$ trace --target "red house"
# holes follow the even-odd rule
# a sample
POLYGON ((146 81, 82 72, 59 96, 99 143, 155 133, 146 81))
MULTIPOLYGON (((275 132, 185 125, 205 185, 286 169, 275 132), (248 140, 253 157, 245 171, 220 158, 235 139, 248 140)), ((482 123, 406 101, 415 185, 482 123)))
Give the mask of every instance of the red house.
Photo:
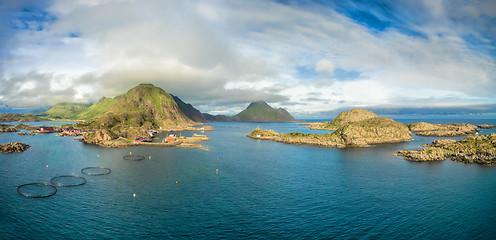
POLYGON ((41 126, 38 130, 41 132, 51 132, 55 131, 55 127, 51 126, 53 127, 41 126))

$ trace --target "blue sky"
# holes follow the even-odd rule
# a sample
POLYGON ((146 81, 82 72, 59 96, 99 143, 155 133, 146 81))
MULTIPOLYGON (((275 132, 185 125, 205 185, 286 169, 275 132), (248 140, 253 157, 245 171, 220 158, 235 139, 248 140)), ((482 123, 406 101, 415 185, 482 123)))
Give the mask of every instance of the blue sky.
POLYGON ((363 107, 411 108, 416 107, 478 107, 496 104, 496 1, 429 0, 377 1, 202 1, 109 0, 55 1, 0 1, 0 108, 35 108, 52 105, 58 102, 94 102, 103 96, 115 96, 140 83, 152 83, 192 104, 204 112, 215 114, 234 114, 246 107, 251 101, 264 100, 273 106, 286 108, 295 115, 306 116, 342 108, 363 107))

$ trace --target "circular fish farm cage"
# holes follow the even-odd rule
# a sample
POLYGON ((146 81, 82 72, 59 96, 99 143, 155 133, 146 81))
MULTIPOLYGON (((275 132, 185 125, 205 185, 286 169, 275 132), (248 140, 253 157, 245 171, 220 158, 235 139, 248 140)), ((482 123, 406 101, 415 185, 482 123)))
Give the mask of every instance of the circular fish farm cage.
POLYGON ((103 167, 88 167, 81 169, 81 173, 88 175, 92 175, 96 176, 101 175, 107 175, 111 173, 111 171, 109 168, 103 167))
POLYGON ((140 161, 145 159, 145 157, 140 155, 127 155, 123 157, 123 159, 133 161, 140 161))
POLYGON ((56 186, 46 183, 39 182, 35 183, 30 183, 19 185, 17 188, 17 192, 21 195, 26 197, 35 198, 43 198, 52 196, 56 194, 57 190, 56 186))
POLYGON ((62 176, 57 176, 51 179, 50 181, 53 185, 57 186, 66 187, 71 187, 83 185, 87 182, 85 178, 83 177, 78 176, 74 175, 60 175, 62 176))

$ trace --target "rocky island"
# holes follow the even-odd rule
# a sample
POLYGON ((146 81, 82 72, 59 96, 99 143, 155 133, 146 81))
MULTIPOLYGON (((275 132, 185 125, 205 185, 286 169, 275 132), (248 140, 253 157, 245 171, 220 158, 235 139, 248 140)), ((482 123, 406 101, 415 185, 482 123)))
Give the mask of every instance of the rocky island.
POLYGON ((473 125, 465 123, 459 124, 433 124, 425 122, 420 122, 416 123, 411 123, 407 125, 412 132, 417 132, 414 134, 421 136, 433 136, 442 137, 461 136, 473 134, 479 131, 478 126, 473 125))
POLYGON ((436 140, 430 144, 422 145, 427 148, 412 150, 403 149, 394 155, 403 156, 405 160, 418 162, 435 161, 441 161, 449 158, 453 161, 467 163, 474 163, 491 166, 492 165, 496 165, 496 134, 487 135, 473 135, 465 137, 464 139, 459 141, 448 139, 436 140))
POLYGON ((18 129, 15 128, 10 125, 0 124, 0 132, 18 132, 18 129))
POLYGON ((349 147, 368 147, 376 144, 404 142, 412 140, 411 133, 407 126, 403 124, 386 117, 381 117, 370 111, 357 108, 346 112, 343 112, 330 122, 324 123, 320 129, 324 129, 335 130, 331 133, 319 134, 287 133, 280 133, 270 130, 264 130, 257 128, 246 136, 255 139, 270 140, 284 143, 300 145, 310 145, 328 147, 336 147, 340 148, 349 147))
POLYGON ((0 152, 3 153, 17 153, 25 151, 26 149, 30 147, 30 145, 23 143, 19 142, 11 143, 13 142, 5 144, 0 144, 0 152))

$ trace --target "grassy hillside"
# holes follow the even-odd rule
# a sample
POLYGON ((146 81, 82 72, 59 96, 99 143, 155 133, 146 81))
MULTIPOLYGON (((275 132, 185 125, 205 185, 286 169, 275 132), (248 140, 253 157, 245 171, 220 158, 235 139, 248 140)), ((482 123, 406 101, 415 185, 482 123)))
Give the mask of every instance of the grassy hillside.
POLYGON ((54 105, 46 111, 39 115, 45 116, 49 118, 62 119, 75 119, 79 113, 87 109, 90 105, 91 104, 71 103, 59 103, 54 105))
POLYGON ((79 112, 76 116, 76 119, 81 120, 93 120, 98 118, 102 116, 107 112, 109 111, 111 107, 115 104, 118 98, 119 97, 112 98, 102 97, 99 101, 87 108, 83 111, 79 112))

